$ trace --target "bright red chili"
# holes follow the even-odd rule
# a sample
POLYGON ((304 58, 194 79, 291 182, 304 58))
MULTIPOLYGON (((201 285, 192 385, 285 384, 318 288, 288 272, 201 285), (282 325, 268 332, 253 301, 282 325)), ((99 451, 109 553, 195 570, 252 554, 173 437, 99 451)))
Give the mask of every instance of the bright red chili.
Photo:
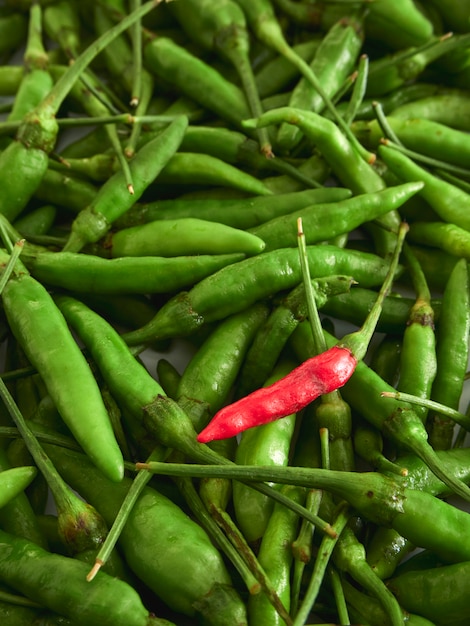
POLYGON ((341 387, 349 380, 357 364, 357 360, 348 347, 336 345, 326 351, 307 360, 284 377, 270 386, 261 388, 218 411, 208 425, 199 433, 197 440, 201 443, 232 437, 249 428, 273 421, 299 411, 318 397, 341 387))

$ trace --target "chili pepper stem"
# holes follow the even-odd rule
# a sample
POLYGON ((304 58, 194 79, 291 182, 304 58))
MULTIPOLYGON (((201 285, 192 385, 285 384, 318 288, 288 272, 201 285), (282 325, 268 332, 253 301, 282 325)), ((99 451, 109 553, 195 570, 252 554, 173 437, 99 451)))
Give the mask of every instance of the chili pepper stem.
POLYGON ((308 617, 317 597, 324 577, 327 566, 339 536, 349 520, 351 515, 347 503, 341 502, 337 509, 333 526, 337 532, 337 538, 323 537, 321 544, 314 566, 313 572, 305 595, 293 622, 293 626, 301 626, 307 623, 308 617))
MULTIPOLYGON (((141 471, 136 476, 128 492, 100 549, 96 557, 94 565, 86 577, 87 581, 91 582, 99 571, 102 566, 107 562, 113 550, 131 511, 137 499, 151 478, 151 474, 147 472, 141 471)), ((167 456, 168 451, 159 446, 152 451, 149 460, 156 460, 160 461, 167 456)))
POLYGON ((399 391, 394 392, 385 391, 381 393, 381 397, 391 398, 407 402, 430 409, 450 418, 467 430, 470 430, 470 417, 456 410, 446 406, 440 403, 426 398, 422 398, 415 395, 399 391))
POLYGON ((406 222, 402 222, 399 229, 397 241, 397 250, 391 262, 390 269, 375 302, 362 327, 356 332, 346 335, 341 341, 339 345, 348 347, 358 362, 363 359, 367 351, 368 346, 372 337, 382 310, 383 303, 390 290, 394 277, 399 258, 399 254, 409 227, 406 222))
POLYGON ((7 264, 3 270, 0 280, 0 295, 14 270, 16 262, 21 254, 24 244, 24 240, 20 240, 16 242, 11 251, 10 258, 7 264))

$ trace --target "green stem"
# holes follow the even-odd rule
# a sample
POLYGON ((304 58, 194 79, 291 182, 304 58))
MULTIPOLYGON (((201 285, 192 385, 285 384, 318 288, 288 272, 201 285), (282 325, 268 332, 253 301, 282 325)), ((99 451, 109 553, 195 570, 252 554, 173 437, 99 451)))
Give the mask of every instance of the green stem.
POLYGON ((155 8, 163 0, 151 0, 144 4, 137 10, 131 13, 89 45, 54 85, 49 94, 37 108, 36 111, 41 114, 45 113, 51 116, 56 115, 63 102, 69 93, 72 86, 78 79, 85 69, 106 46, 115 38, 130 27, 134 23, 155 8))
POLYGON ((333 593, 335 599, 337 611, 339 619, 339 626, 346 626, 350 624, 350 616, 349 618, 347 603, 345 597, 341 578, 338 572, 335 568, 331 567, 329 570, 331 587, 332 587, 333 593))
POLYGON ((382 392, 380 396, 408 402, 411 404, 415 404, 432 410, 440 414, 450 418, 467 430, 470 430, 470 416, 464 414, 460 412, 435 401, 410 394, 402 392, 382 392))
POLYGON ((402 143, 399 139, 390 125, 384 112, 382 104, 378 101, 374 101, 372 104, 377 120, 385 136, 388 139, 394 142, 397 146, 404 147, 402 143))
MULTIPOLYGON (((53 433, 48 433, 36 428, 32 423, 31 425, 31 429, 37 440, 46 443, 78 451, 82 449, 71 438, 53 433)), ((22 436, 18 428, 3 426, 0 429, 0 438, 10 438, 14 439, 19 438, 22 436)))
POLYGON ((212 513, 219 524, 225 531, 239 554, 242 555, 250 570, 256 578, 260 586, 271 604, 286 623, 291 626, 292 621, 276 590, 273 586, 241 532, 227 513, 216 506, 212 513))
POLYGON ((422 163, 432 168, 435 168, 450 172, 458 176, 458 175, 469 178, 470 176, 470 170, 459 167, 456 165, 445 162, 411 150, 403 146, 397 140, 393 141, 389 139, 382 139, 381 143, 402 153, 411 159, 422 163))
POLYGON ((348 505, 343 502, 338 507, 333 526, 338 536, 335 538, 325 536, 322 540, 315 563, 311 579, 301 605, 295 617, 293 626, 303 626, 307 623, 308 617, 317 597, 324 578, 325 572, 339 536, 349 520, 351 515, 348 505))
POLYGON ((364 357, 367 351, 368 346, 375 331, 377 323, 382 311, 383 303, 391 287, 395 274, 405 236, 409 229, 408 223, 402 223, 399 229, 394 253, 390 265, 389 270, 376 299, 362 327, 357 331, 345 336, 339 344, 347 346, 358 361, 364 357))
MULTIPOLYGON (((259 593, 261 589, 261 585, 258 576, 255 575, 247 564, 246 560, 236 544, 229 540, 222 530, 223 528, 227 532, 227 528, 223 518, 218 516, 214 518, 207 510, 190 479, 182 479, 178 481, 178 485, 183 495, 191 510, 201 524, 207 531, 229 559, 236 569, 244 582, 247 589, 251 595, 259 593)), ((259 572, 262 570, 257 562, 256 558, 253 554, 253 558, 256 562, 257 567, 255 569, 259 572)), ((221 516, 223 511, 216 510, 221 516)), ((234 527, 233 523, 230 530, 234 527)))
POLYGON ((363 53, 360 57, 357 71, 355 77, 353 89, 344 117, 345 122, 349 125, 353 122, 362 103, 366 92, 369 65, 368 56, 363 53))
MULTIPOLYGON (((145 487, 152 477, 152 473, 145 471, 139 471, 135 477, 129 490, 99 551, 95 559, 95 563, 86 578, 89 582, 93 580, 101 568, 108 560, 114 548, 125 525, 135 503, 145 487)), ((160 462, 168 456, 169 450, 159 446, 154 449, 148 458, 147 463, 156 461, 160 462)))
POLYGON ((305 236, 302 224, 302 218, 298 218, 297 222, 298 232, 298 240, 299 256, 305 292, 308 314, 316 351, 319 354, 327 350, 327 347, 315 298, 313 285, 311 280, 305 236))
MULTIPOLYGON (((302 521, 299 533, 292 545, 292 549, 294 557, 294 563, 292 587, 291 600, 291 614, 296 614, 302 587, 303 576, 307 563, 309 563, 311 558, 312 540, 315 528, 311 523, 304 519, 302 521)), ((322 490, 312 489, 307 492, 305 507, 314 514, 318 513, 323 494, 322 490)))
MULTIPOLYGON (((137 107, 140 100, 142 85, 142 34, 141 19, 139 18, 133 25, 131 31, 133 58, 133 77, 131 98, 130 102, 130 106, 137 107)), ((141 6, 141 0, 130 0, 130 9, 132 12, 138 10, 141 6)))
MULTIPOLYGON (((0 294, 2 293, 4 288, 8 281, 15 268, 16 263, 23 249, 24 240, 18 240, 14 245, 10 252, 10 257, 8 262, 2 272, 0 279, 0 294)), ((7 248, 9 241, 7 237, 4 242, 7 243, 7 248)))

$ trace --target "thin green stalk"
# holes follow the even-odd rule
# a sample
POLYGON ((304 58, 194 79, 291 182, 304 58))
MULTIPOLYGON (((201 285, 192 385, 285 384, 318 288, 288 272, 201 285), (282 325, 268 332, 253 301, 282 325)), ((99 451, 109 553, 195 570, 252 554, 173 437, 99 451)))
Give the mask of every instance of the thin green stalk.
POLYGON ((326 351, 327 347, 314 294, 314 290, 310 274, 305 236, 302 223, 302 218, 298 218, 297 223, 298 231, 298 238, 299 256, 305 292, 309 320, 317 352, 320 353, 326 351))
POLYGON ((9 245, 9 241, 8 237, 4 237, 4 241, 10 252, 10 256, 9 260, 2 273, 0 279, 0 294, 1 294, 11 275, 14 270, 16 262, 20 255, 23 249, 24 240, 19 240, 14 244, 13 248, 9 245))
POLYGON ((381 143, 402 153, 409 157, 409 158, 422 163, 432 168, 436 168, 444 171, 452 173, 457 176, 459 175, 470 179, 470 170, 463 168, 457 166, 422 154, 409 149, 403 146, 396 140, 393 141, 389 139, 382 139, 381 143))
POLYGON ((324 578, 325 573, 338 538, 349 520, 351 515, 348 504, 342 502, 337 509, 333 526, 337 534, 337 538, 323 537, 318 553, 310 581, 302 603, 295 617, 293 626, 303 626, 307 623, 308 617, 314 605, 324 578))
POLYGON ((369 69, 369 63, 367 54, 362 54, 359 59, 358 69, 355 74, 354 86, 352 92, 344 117, 345 122, 350 125, 353 122, 362 103, 365 95, 369 69))
POLYGON ((390 290, 394 277, 404 239, 409 229, 408 223, 403 222, 400 226, 397 237, 396 249, 390 265, 390 269, 375 301, 361 329, 344 337, 342 341, 346 340, 349 347, 358 361, 364 357, 371 339, 375 331, 376 326, 382 310, 383 303, 390 290))
MULTIPOLYGON (((101 568, 108 560, 116 544, 136 501, 149 481, 152 477, 151 473, 143 470, 137 473, 129 490, 101 547, 97 555, 93 566, 86 578, 89 582, 93 580, 101 568)), ((170 451, 160 446, 154 449, 148 458, 147 462, 161 461, 167 458, 170 451)))
POLYGON ((468 431, 470 428, 470 416, 464 414, 440 403, 424 398, 419 397, 412 394, 396 391, 398 392, 382 392, 381 397, 391 398, 408 402, 411 404, 415 404, 427 408, 452 419, 458 424, 459 424, 468 431))
MULTIPOLYGON (((244 582, 247 589, 251 595, 259 593, 262 587, 258 579, 254 574, 242 554, 232 542, 228 539, 221 526, 207 510, 192 482, 190 478, 183 478, 178 481, 178 486, 191 510, 201 524, 207 531, 229 559, 236 569, 244 582)), ((259 563, 257 569, 260 570, 259 563)))
MULTIPOLYGON (((142 36, 141 19, 138 19, 133 25, 131 29, 132 46, 133 54, 133 79, 130 106, 135 107, 139 104, 142 86, 142 36)), ((141 7, 141 0, 130 0, 129 7, 131 12, 135 11, 141 7)))
POLYGON ((341 577, 338 572, 334 567, 329 567, 329 575, 337 610, 340 626, 347 626, 351 623, 348 612, 348 608, 344 593, 341 577))
POLYGON ((377 120, 386 138, 390 140, 402 148, 404 148, 404 146, 388 122, 387 118, 383 110, 382 104, 378 101, 374 101, 372 104, 377 120))
MULTIPOLYGON (((292 549, 294 557, 293 579, 292 583, 291 600, 291 614, 295 615, 299 606, 301 589, 304 571, 311 558, 312 540, 315 528, 311 523, 304 519, 302 521, 298 536, 292 545, 292 549)), ((323 494, 322 490, 312 489, 307 492, 305 507, 314 514, 318 513, 323 494)))

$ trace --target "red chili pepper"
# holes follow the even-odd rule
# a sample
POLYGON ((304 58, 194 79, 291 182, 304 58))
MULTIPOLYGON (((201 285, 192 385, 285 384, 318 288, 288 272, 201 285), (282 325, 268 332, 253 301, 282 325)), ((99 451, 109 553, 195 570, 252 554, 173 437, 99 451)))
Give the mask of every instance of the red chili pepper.
POLYGON ((353 374, 357 364, 364 356, 381 312, 383 301, 390 288, 396 270, 401 249, 408 226, 403 222, 399 230, 396 248, 387 276, 378 295, 377 299, 361 329, 346 336, 335 346, 307 360, 284 377, 268 387, 264 387, 223 408, 215 414, 211 421, 198 435, 197 442, 206 443, 214 440, 232 437, 251 427, 262 425, 297 412, 321 395, 329 393, 343 386, 353 374))
POLYGON ((197 438, 198 442, 205 443, 218 439, 229 438, 249 428, 273 421, 299 411, 318 397, 341 387, 347 382, 354 371, 358 360, 347 347, 337 345, 324 352, 307 360, 284 377, 271 385, 257 390, 241 399, 223 408, 215 414, 208 426, 201 431, 197 438))

